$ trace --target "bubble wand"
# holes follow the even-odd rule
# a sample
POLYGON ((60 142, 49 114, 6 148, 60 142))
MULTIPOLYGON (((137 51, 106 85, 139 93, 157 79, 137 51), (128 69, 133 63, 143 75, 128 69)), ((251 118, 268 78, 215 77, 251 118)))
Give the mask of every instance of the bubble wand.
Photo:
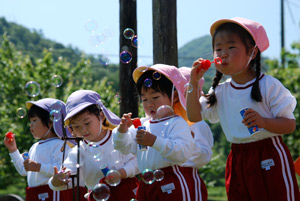
POLYGON ((199 69, 204 69, 206 70, 210 68, 211 67, 211 63, 220 64, 222 64, 222 59, 219 57, 214 57, 216 58, 212 61, 207 60, 205 59, 201 60, 200 64, 199 69))

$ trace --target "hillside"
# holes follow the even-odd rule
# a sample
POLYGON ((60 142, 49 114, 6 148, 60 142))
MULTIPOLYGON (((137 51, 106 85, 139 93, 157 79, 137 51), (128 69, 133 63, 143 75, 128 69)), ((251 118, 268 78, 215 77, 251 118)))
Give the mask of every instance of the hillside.
POLYGON ((203 58, 207 59, 211 59, 212 57, 212 53, 211 36, 207 35, 206 36, 200 37, 191 41, 190 42, 186 44, 178 50, 179 64, 179 66, 188 66, 186 67, 192 66, 193 62, 200 57, 203 58))
POLYGON ((29 55, 34 65, 37 59, 43 58, 43 49, 51 50, 53 58, 56 62, 60 58, 66 59, 71 65, 69 66, 76 66, 81 59, 83 55, 90 60, 92 68, 93 74, 92 80, 100 80, 106 76, 112 83, 114 89, 117 90, 118 86, 118 67, 116 64, 112 64, 108 69, 104 64, 105 62, 100 54, 96 56, 85 54, 77 48, 70 46, 66 47, 62 44, 58 42, 52 40, 46 39, 43 35, 42 31, 32 30, 20 25, 11 22, 7 22, 5 18, 1 17, 0 20, 0 40, 1 42, 4 34, 6 34, 10 42, 14 45, 15 49, 22 52, 27 55, 29 55))

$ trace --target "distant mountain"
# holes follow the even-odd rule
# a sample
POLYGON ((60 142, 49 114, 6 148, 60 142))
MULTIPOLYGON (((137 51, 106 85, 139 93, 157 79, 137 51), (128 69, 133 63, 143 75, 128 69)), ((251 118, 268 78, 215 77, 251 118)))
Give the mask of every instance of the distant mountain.
POLYGON ((212 49, 211 36, 207 35, 206 36, 200 37, 191 41, 190 42, 186 44, 178 50, 179 64, 180 67, 183 66, 191 67, 194 61, 199 58, 211 59, 212 57, 212 49))

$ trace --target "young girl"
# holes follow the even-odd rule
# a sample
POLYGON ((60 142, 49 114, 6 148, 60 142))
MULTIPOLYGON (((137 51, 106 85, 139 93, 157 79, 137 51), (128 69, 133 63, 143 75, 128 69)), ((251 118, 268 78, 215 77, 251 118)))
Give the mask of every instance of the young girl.
POLYGON ((143 107, 147 117, 142 123, 145 128, 137 131, 133 127, 127 128, 132 125, 131 117, 131 113, 123 115, 119 127, 113 130, 114 147, 125 154, 132 153, 137 156, 139 170, 142 174, 142 180, 140 181, 137 193, 137 200, 141 201, 148 200, 165 200, 207 200, 207 193, 205 185, 199 176, 196 168, 180 166, 190 158, 195 146, 191 133, 190 127, 184 119, 176 114, 185 115, 185 98, 182 93, 184 89, 182 83, 186 83, 185 79, 181 74, 176 67, 162 64, 157 64, 149 68, 147 67, 139 67, 133 73, 134 80, 137 84, 137 89, 143 103, 143 107), (175 114, 157 119, 160 114, 158 110, 162 105, 166 108, 174 107, 175 114), (157 181, 146 176, 151 175, 151 171, 161 170, 164 174, 164 178, 157 181), (139 145, 148 146, 146 151, 139 150, 139 145))
MULTIPOLYGON (((67 100, 66 106, 67 110, 67 115, 65 119, 65 125, 68 126, 73 135, 74 136, 83 138, 83 140, 80 144, 80 167, 81 180, 80 178, 81 186, 85 184, 90 192, 100 181, 105 183, 105 175, 108 170, 117 170, 120 174, 121 183, 116 186, 111 186, 109 201, 114 201, 129 200, 135 198, 135 194, 138 184, 138 180, 134 177, 137 172, 137 167, 136 158, 131 154, 125 156, 113 149, 111 133, 111 129, 120 123, 120 118, 110 111, 102 104, 100 95, 94 91, 88 90, 78 90, 70 95, 67 100)), ((77 170, 77 147, 74 147, 67 157, 64 163, 65 167, 66 168, 58 172, 56 168, 53 178, 49 179, 49 186, 55 190, 61 190, 66 188, 67 178, 70 174, 75 174, 77 170)), ((93 200, 93 196, 89 195, 89 200, 93 200)))
MULTIPOLYGON (((70 193, 66 191, 59 193, 61 192, 52 191, 47 184, 49 179, 53 174, 53 167, 55 166, 60 167, 62 163, 63 153, 61 150, 64 142, 58 138, 63 137, 63 128, 61 122, 57 119, 50 120, 50 115, 53 105, 58 105, 59 108, 56 107, 57 114, 65 116, 65 104, 59 100, 51 98, 46 98, 36 101, 30 101, 26 102, 26 106, 29 110, 28 115, 30 122, 30 130, 34 138, 40 140, 32 145, 28 154, 29 158, 24 160, 16 145, 15 135, 12 139, 5 138, 4 143, 7 148, 8 148, 10 156, 18 173, 23 176, 27 176, 27 180, 28 186, 26 190, 26 201, 55 200, 63 199, 70 193)), ((70 146, 66 146, 64 151, 68 152, 70 146)), ((72 136, 66 129, 66 134, 70 137, 72 136)))
MULTIPOLYGON (((252 200, 289 201, 300 200, 299 189, 295 176, 293 162, 288 149, 282 140, 282 135, 292 133, 295 129, 295 119, 293 112, 297 101, 288 90, 276 79, 268 75, 261 73, 261 53, 267 49, 269 44, 267 35, 262 25, 249 19, 238 18, 218 20, 212 25, 210 30, 212 37, 214 56, 222 58, 222 64, 216 64, 216 74, 209 94, 198 99, 198 91, 194 90, 187 94, 187 111, 189 120, 195 122, 207 117, 212 123, 220 121, 222 127, 228 141, 232 143, 231 150, 227 160, 226 169, 226 188, 229 201, 252 200), (219 84, 223 74, 231 77, 223 83, 219 84), (241 117, 244 111, 244 119, 241 117)), ((201 69, 201 58, 193 63, 190 82, 193 87, 197 86, 198 81, 206 71, 201 69)))

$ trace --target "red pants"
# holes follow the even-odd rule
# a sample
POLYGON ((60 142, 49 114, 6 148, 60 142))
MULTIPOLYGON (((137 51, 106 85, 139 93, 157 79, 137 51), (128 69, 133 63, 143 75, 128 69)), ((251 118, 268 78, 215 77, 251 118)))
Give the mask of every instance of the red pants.
POLYGON ((226 188, 228 199, 230 201, 300 201, 299 188, 296 179, 294 166, 292 158, 288 149, 282 141, 281 135, 259 141, 245 144, 232 144, 230 153, 227 160, 225 178, 226 176, 226 188))
POLYGON ((164 172, 164 178, 160 181, 156 181, 151 184, 146 184, 141 179, 137 193, 137 201, 173 201, 177 200, 184 201, 207 201, 207 191, 206 187, 204 183, 200 177, 196 168, 175 166, 172 166, 160 169, 164 172))
MULTIPOLYGON (((109 186, 110 190, 110 196, 108 200, 109 201, 129 201, 132 199, 136 199, 136 191, 138 187, 138 179, 135 177, 131 178, 122 179, 120 183, 116 186, 110 186, 107 184, 109 186)), ((89 201, 95 201, 91 193, 89 197, 89 201)), ((107 183, 103 180, 101 180, 100 183, 102 183, 106 184, 107 183)))
MULTIPOLYGON (((27 187, 26 190, 26 201, 73 201, 73 190, 71 189, 66 190, 62 191, 54 191, 50 189, 48 185, 42 185, 44 186, 32 187, 27 187)), ((80 187, 80 201, 86 201, 86 198, 85 200, 84 196, 87 191, 85 187, 80 187)), ((75 196, 77 196, 77 188, 75 188, 75 196)))

